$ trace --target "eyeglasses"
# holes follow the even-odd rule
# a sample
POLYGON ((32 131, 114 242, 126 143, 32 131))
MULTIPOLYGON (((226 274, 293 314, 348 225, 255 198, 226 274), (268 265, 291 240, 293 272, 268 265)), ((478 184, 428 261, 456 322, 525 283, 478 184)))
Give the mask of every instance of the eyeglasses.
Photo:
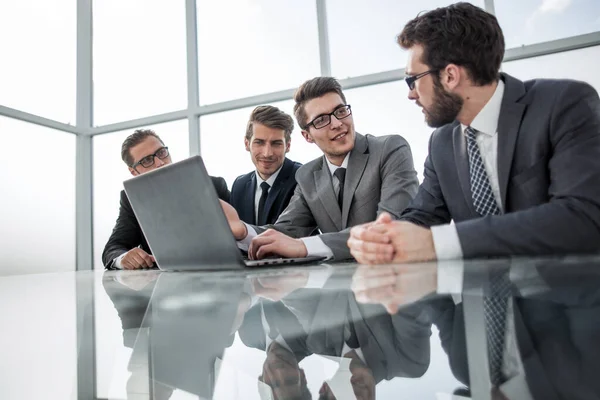
POLYGON ((144 157, 139 161, 137 163, 133 164, 132 168, 135 170, 136 166, 141 165, 145 168, 147 168, 153 165, 155 161, 155 157, 157 157, 162 160, 163 159, 167 158, 169 155, 168 147, 160 147, 154 154, 148 155, 144 157))
POLYGON ((308 129, 311 124, 317 129, 321 129, 327 126, 331 123, 331 115, 335 116, 339 120, 346 118, 352 114, 350 105, 340 105, 332 112, 328 114, 324 114, 320 115, 307 124, 304 129, 308 129))
POLYGON ((405 81, 407 84, 410 90, 414 90, 416 80, 417 80, 429 74, 438 72, 438 70, 429 70, 422 73, 412 76, 407 76, 405 77, 405 81))

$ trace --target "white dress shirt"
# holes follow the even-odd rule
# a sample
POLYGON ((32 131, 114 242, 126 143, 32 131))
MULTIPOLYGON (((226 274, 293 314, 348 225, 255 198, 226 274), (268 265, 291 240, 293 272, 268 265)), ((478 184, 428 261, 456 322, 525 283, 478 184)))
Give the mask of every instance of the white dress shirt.
POLYGON ((269 177, 266 181, 262 179, 257 171, 255 172, 256 180, 256 186, 254 202, 254 207, 255 221, 258 221, 258 209, 261 196, 262 192, 261 183, 266 182, 269 186, 268 192, 270 192, 277 177, 280 172, 283 165, 282 166, 273 174, 269 177))
MULTIPOLYGON (((477 131, 476 141, 480 152, 496 203, 501 211, 503 211, 499 187, 497 160, 497 149, 498 143, 497 130, 501 105, 504 93, 504 82, 499 79, 497 87, 493 95, 487 103, 474 119, 470 126, 477 131)), ((431 229, 437 260, 459 259, 463 256, 459 238, 456 228, 454 224, 448 224, 444 225, 434 226, 431 229)), ((463 136, 465 133, 466 126, 461 124, 461 129, 463 136)))
MULTIPOLYGON (((327 257, 328 260, 333 257, 333 251, 324 243, 320 237, 316 236, 311 236, 309 237, 300 238, 304 244, 307 250, 307 256, 318 256, 327 257)), ((332 179, 333 188, 336 195, 338 194, 340 183, 334 173, 339 168, 347 168, 349 159, 351 152, 348 152, 340 167, 333 164, 325 157, 332 179)), ((238 247, 244 250, 247 250, 253 238, 257 236, 256 231, 249 225, 245 224, 248 232, 247 236, 238 242, 238 247)))

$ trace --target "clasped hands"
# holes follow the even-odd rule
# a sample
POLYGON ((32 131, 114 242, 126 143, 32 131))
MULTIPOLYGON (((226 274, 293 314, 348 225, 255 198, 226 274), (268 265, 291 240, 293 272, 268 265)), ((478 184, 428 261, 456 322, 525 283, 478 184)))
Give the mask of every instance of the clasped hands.
POLYGON ((361 264, 379 264, 426 261, 435 260, 436 256, 431 230, 405 221, 394 221, 389 213, 384 212, 373 222, 364 224, 353 227, 350 232, 350 237, 347 243, 353 257, 361 264))

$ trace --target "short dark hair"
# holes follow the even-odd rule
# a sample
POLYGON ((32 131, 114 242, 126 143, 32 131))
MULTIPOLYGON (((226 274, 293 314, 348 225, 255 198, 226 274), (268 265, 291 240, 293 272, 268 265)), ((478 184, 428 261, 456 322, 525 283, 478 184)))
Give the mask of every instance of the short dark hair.
POLYGON ((296 91, 294 95, 294 99, 295 103, 294 108, 294 114, 299 125, 302 129, 306 129, 307 122, 307 116, 305 110, 306 103, 311 100, 322 96, 328 93, 337 93, 341 98, 345 105, 346 103, 346 99, 342 91, 342 88, 339 82, 333 77, 316 77, 303 83, 296 91))
POLYGON ((255 108, 251 114, 248 122, 245 136, 247 140, 251 140, 253 133, 253 127, 254 123, 259 123, 273 129, 280 129, 284 130, 284 135, 286 143, 290 142, 294 124, 292 117, 275 106, 263 105, 255 108))
POLYGON ((421 62, 425 63, 431 70, 441 70, 451 63, 464 67, 475 85, 485 85, 497 80, 501 63, 505 53, 505 43, 502 30, 495 16, 469 3, 461 2, 446 7, 438 8, 420 15, 407 23, 397 38, 398 44, 405 50, 417 45, 423 46, 423 54, 421 62))
POLYGON ((149 137, 154 137, 160 141, 164 145, 163 141, 160 138, 153 130, 149 129, 139 129, 134 131, 134 133, 128 136, 125 140, 122 145, 121 152, 121 157, 124 162, 130 167, 133 165, 134 161, 130 153, 130 149, 136 146, 149 137))

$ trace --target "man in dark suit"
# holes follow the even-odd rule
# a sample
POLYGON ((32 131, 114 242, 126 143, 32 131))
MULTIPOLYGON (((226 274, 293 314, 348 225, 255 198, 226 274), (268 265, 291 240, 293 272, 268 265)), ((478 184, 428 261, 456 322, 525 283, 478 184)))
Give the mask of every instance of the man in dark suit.
POLYGON ((237 178, 232 187, 230 204, 235 208, 241 220, 249 224, 262 225, 274 223, 287 206, 294 192, 296 186, 295 173, 301 165, 288 159, 285 155, 290 149, 291 139, 294 123, 291 117, 276 107, 267 105, 257 107, 252 111, 247 127, 244 141, 246 150, 250 153, 252 161, 255 166, 256 170, 237 178))
MULTIPOLYGON (((102 254, 103 263, 107 269, 130 269, 149 268, 153 266, 154 260, 147 242, 127 197, 125 191, 121 191, 119 215, 115 226, 102 254)), ((171 158, 168 149, 154 131, 147 129, 141 129, 136 131, 123 142, 121 153, 122 158, 128 167, 130 172, 134 176, 139 175, 171 163, 171 158)), ((223 178, 211 177, 219 198, 225 201, 229 201, 230 193, 223 178)))
POLYGON ((355 132, 351 107, 347 102, 339 82, 330 77, 318 77, 304 82, 296 92, 294 112, 298 123, 302 128, 302 134, 307 142, 316 144, 324 155, 300 167, 296 175, 297 187, 289 205, 274 225, 258 227, 241 224, 237 216, 224 206, 232 231, 242 246, 250 244, 249 251, 250 258, 259 259, 274 253, 285 257, 325 256, 340 260, 351 258, 347 243, 350 227, 372 221, 382 212, 386 211, 398 217, 416 193, 418 182, 409 145, 400 135, 379 136, 363 135, 355 132), (320 235, 310 236, 318 230, 320 235))
POLYGON ((565 253, 594 253, 600 251, 600 100, 596 91, 586 83, 567 80, 533 80, 524 82, 499 71, 505 48, 502 31, 494 16, 470 4, 459 3, 422 14, 408 23, 398 38, 399 45, 410 53, 405 73, 411 100, 421 107, 427 123, 436 129, 431 136, 422 184, 416 197, 397 222, 388 215, 382 215, 376 224, 355 227, 348 243, 354 256, 362 263, 471 258, 491 256, 534 255, 565 253))

